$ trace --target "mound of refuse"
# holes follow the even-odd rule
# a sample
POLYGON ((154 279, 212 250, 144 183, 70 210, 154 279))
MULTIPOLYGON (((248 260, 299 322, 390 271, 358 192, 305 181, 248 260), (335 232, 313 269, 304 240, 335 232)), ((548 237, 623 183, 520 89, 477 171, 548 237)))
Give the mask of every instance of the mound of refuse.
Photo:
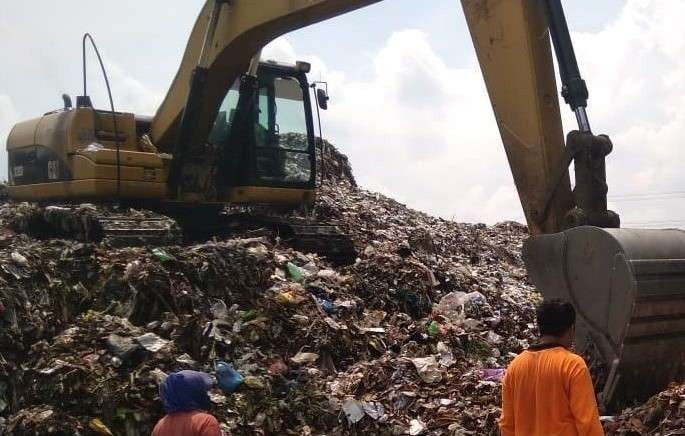
MULTIPOLYGON (((0 435, 147 435, 163 413, 158 394, 158 385, 171 370, 191 369, 211 372, 217 360, 230 362, 245 380, 233 395, 212 390, 213 411, 226 434, 494 435, 500 410, 500 384, 506 364, 535 338, 534 307, 540 298, 526 279, 520 253, 526 227, 510 221, 493 226, 456 223, 415 211, 385 196, 358 188, 347 158, 325 141, 320 148, 321 188, 315 211, 320 221, 337 222, 351 237, 360 256, 352 265, 336 266, 314 254, 298 252, 276 237, 241 235, 182 246, 116 247, 57 239, 36 239, 12 230, 11 222, 25 205, 8 202, 0 204, 0 435)), ((682 388, 665 400, 654 400, 662 415, 633 411, 648 427, 653 420, 674 419, 674 398, 683 397, 682 388)), ((629 419, 622 426, 638 425, 629 419)))
POLYGON ((486 434, 495 432, 502 367, 534 337, 533 309, 538 297, 526 280, 519 252, 526 228, 513 222, 493 226, 461 224, 420 213, 382 195, 358 189, 347 159, 328 143, 322 143, 322 187, 315 212, 320 220, 338 222, 352 237, 360 257, 352 265, 336 266, 313 254, 299 253, 276 238, 235 236, 186 246, 116 247, 57 239, 37 239, 12 231, 10 223, 24 205, 5 201, 0 207, 0 427, 5 434, 98 434, 147 435, 162 414, 157 387, 167 372, 188 368, 211 372, 216 360, 229 361, 245 379, 240 389, 231 395, 212 390, 213 412, 227 434, 486 434))
POLYGON ((685 434, 685 385, 674 385, 654 396, 642 405, 625 409, 619 416, 609 419, 605 425, 607 435, 626 436, 636 436, 645 435, 666 436, 681 435, 685 434))

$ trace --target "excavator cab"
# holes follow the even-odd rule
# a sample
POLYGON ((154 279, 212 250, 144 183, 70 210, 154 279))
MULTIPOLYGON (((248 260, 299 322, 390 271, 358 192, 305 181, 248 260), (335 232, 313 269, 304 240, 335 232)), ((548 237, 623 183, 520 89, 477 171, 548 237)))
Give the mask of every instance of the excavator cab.
POLYGON ((220 174, 221 183, 231 192, 248 187, 314 189, 316 165, 313 126, 308 84, 303 64, 287 65, 271 62, 262 62, 259 67, 254 84, 241 90, 241 78, 229 89, 221 105, 208 140, 223 149, 226 162, 225 173, 220 174))
POLYGON ((292 202, 292 197, 283 193, 302 195, 305 203, 313 200, 316 175, 315 143, 308 81, 306 75, 310 65, 300 62, 292 66, 270 61, 260 63, 255 77, 244 75, 235 82, 223 99, 209 137, 209 142, 220 149, 217 180, 220 196, 233 203, 267 203, 292 202))

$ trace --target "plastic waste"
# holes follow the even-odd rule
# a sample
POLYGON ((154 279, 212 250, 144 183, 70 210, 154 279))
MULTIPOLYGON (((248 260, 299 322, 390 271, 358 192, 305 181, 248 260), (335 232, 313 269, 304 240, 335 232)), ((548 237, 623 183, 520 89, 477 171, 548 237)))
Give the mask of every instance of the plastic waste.
POLYGON ((231 364, 221 361, 220 361, 215 364, 216 379, 217 377, 217 384, 222 391, 229 393, 235 392, 245 381, 242 375, 235 370, 231 364))
POLYGON ((287 270, 291 277, 294 281, 299 283, 303 282, 305 277, 304 272, 301 268, 289 261, 286 265, 287 270))
POLYGON ((27 266, 29 262, 28 261, 26 257, 19 253, 15 251, 11 253, 11 259, 17 264, 23 266, 27 266))
POLYGON ((439 361, 440 366, 448 368, 454 365, 456 362, 454 355, 447 345, 443 342, 438 342, 437 346, 437 350, 440 354, 440 363, 439 361))
POLYGON ((287 305, 297 305, 303 301, 303 297, 294 291, 285 291, 287 292, 282 292, 276 295, 276 301, 282 304, 287 305))
POLYGON ((365 413, 362 403, 356 400, 352 399, 347 399, 344 403, 342 407, 343 411, 347 418, 349 423, 353 424, 358 422, 364 417, 365 413))
POLYGON ((464 298, 466 295, 464 292, 457 291, 446 294, 433 309, 434 314, 442 316, 452 323, 458 325, 462 323, 465 317, 464 312, 464 298))
POLYGON ((97 418, 93 418, 89 423, 89 428, 98 434, 103 435, 113 436, 113 434, 109 428, 99 419, 97 418))
POLYGON ((154 333, 147 333, 142 335, 135 338, 135 341, 142 346, 146 350, 154 353, 159 351, 165 347, 170 341, 163 339, 154 333))
POLYGON ((429 336, 434 337, 438 335, 439 331, 439 325, 436 321, 432 321, 428 326, 427 329, 429 336))
POLYGON ((259 377, 253 376, 246 376, 244 379, 244 385, 249 388, 251 389, 255 389, 259 390, 265 388, 265 383, 263 379, 259 377))
POLYGON ((137 279, 142 271, 142 265, 139 260, 135 260, 128 263, 126 266, 124 274, 124 279, 127 280, 137 279))
POLYGON ((501 382, 504 377, 505 373, 505 369, 501 368, 487 368, 482 370, 482 379, 485 381, 490 381, 501 382))
POLYGON ((176 258, 163 249, 158 247, 152 250, 152 253, 157 257, 160 262, 164 264, 169 262, 176 261, 176 258))
POLYGON ((242 321, 248 322, 258 317, 259 312, 255 309, 250 309, 248 310, 243 312, 241 316, 242 321))
POLYGON ((364 412, 370 417, 375 420, 379 420, 381 418, 385 415, 385 409, 383 405, 379 402, 369 402, 363 401, 362 405, 364 412))
POLYGON ((302 365, 310 363, 314 363, 319 357, 318 353, 303 352, 299 352, 294 356, 290 359, 294 364, 302 365))
POLYGON ((328 314, 334 314, 338 312, 337 308, 334 304, 334 303, 324 298, 321 298, 317 297, 316 299, 318 303, 324 311, 328 314))
POLYGON ((216 319, 225 319, 228 315, 228 309, 226 304, 223 300, 217 299, 212 305, 210 309, 212 316, 216 319))
POLYGON ((419 375, 423 381, 430 384, 438 382, 442 380, 442 373, 439 368, 437 360, 435 356, 428 356, 430 357, 419 358, 415 358, 409 359, 414 365, 419 375))
POLYGON ((419 419, 412 419, 410 422, 409 434, 413 436, 423 434, 426 430, 426 425, 419 419))

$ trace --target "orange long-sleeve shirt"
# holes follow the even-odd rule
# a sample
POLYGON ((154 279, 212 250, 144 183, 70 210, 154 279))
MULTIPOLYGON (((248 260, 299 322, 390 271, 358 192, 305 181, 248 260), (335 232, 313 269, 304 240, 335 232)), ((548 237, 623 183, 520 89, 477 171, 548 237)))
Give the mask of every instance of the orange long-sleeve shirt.
POLYGON ((510 363, 503 381, 502 398, 502 414, 499 424, 502 436, 600 436, 604 435, 599 419, 595 395, 589 371, 582 358, 560 346, 553 345, 547 346, 534 346, 523 352, 510 363))
POLYGON ((191 411, 189 412, 178 412, 167 415, 160 420, 153 429, 152 436, 222 436, 218 422, 212 415, 199 411, 191 411))

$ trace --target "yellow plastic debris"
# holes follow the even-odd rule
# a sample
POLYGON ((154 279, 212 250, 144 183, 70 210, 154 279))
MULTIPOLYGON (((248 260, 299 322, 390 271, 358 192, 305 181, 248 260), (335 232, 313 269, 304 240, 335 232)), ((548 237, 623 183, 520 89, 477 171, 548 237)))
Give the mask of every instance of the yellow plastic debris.
POLYGON ((96 432, 98 434, 104 435, 113 436, 113 434, 107 426, 99 419, 97 418, 93 418, 89 423, 89 428, 96 432))

